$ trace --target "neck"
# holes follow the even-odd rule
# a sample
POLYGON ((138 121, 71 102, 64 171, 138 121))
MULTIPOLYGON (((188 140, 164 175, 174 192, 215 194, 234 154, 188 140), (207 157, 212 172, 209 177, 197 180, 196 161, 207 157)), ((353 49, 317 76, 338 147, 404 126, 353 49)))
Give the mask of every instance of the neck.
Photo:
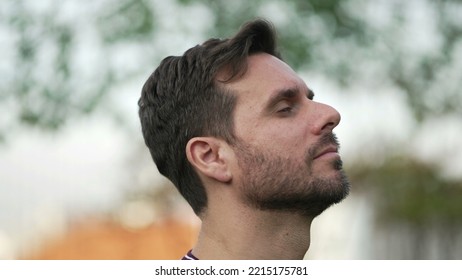
POLYGON ((263 211, 246 208, 236 212, 230 211, 223 211, 219 213, 206 213, 202 219, 202 225, 197 244, 192 253, 200 259, 303 259, 304 256, 310 245, 310 228, 312 219, 305 216, 294 213, 273 211, 263 211))

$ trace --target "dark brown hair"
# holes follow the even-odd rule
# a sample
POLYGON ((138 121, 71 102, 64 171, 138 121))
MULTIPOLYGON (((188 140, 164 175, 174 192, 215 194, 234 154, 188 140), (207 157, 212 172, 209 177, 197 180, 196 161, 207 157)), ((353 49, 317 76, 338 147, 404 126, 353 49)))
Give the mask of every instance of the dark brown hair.
POLYGON ((225 83, 245 73, 247 66, 247 57, 252 54, 264 52, 279 57, 276 47, 275 33, 272 25, 265 20, 257 19, 243 25, 236 35, 228 39, 211 39, 186 51, 183 56, 172 56, 165 58, 144 84, 138 104, 142 130, 145 142, 160 173, 169 178, 192 207, 195 213, 199 215, 207 205, 207 198, 204 187, 199 177, 186 157, 186 145, 191 138, 201 136, 211 136, 223 139, 231 144, 234 140, 233 113, 237 96, 225 88, 225 83), (225 80, 216 80, 217 73, 225 68, 227 75, 225 80))

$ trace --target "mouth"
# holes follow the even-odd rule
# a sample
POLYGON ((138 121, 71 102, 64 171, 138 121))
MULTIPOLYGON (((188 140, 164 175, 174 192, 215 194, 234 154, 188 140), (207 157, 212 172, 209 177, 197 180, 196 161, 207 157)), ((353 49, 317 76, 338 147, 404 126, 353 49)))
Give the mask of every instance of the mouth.
POLYGON ((326 157, 335 156, 339 157, 338 150, 338 146, 330 145, 319 152, 314 158, 315 159, 326 157))

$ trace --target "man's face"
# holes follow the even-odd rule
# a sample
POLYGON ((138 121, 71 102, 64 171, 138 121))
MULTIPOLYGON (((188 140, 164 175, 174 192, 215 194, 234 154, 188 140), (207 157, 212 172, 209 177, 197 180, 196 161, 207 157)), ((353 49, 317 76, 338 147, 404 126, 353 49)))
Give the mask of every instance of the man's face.
POLYGON ((313 93, 287 64, 268 54, 258 54, 248 57, 248 70, 242 78, 226 85, 237 94, 237 103, 234 114, 234 131, 237 141, 233 145, 237 160, 235 168, 240 175, 237 179, 241 199, 247 204, 258 209, 265 210, 296 211, 308 216, 314 217, 331 205, 340 201, 348 194, 349 183, 342 169, 342 163, 338 152, 338 143, 332 130, 340 122, 340 116, 337 111, 329 106, 313 101, 313 93))

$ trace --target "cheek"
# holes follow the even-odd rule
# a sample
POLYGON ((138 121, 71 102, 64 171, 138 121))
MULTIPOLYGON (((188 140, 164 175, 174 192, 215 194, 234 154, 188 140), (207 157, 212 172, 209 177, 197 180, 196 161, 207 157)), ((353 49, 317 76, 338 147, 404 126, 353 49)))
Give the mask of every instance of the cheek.
POLYGON ((301 127, 290 127, 286 125, 275 125, 267 130, 261 130, 255 129, 254 134, 253 145, 263 146, 268 149, 275 152, 282 157, 303 158, 310 145, 310 140, 308 136, 308 129, 301 127))
POLYGON ((280 125, 275 125, 271 131, 270 130, 266 137, 270 139, 278 139, 281 143, 285 143, 289 145, 294 147, 302 145, 306 145, 309 140, 309 133, 308 127, 304 126, 296 125, 290 125, 282 124, 280 125))
POLYGON ((235 135, 242 141, 252 146, 263 148, 269 151, 272 151, 283 157, 296 157, 300 154, 301 158, 309 148, 311 142, 313 142, 310 136, 309 126, 301 116, 296 118, 286 119, 282 118, 278 119, 276 118, 256 120, 255 113, 248 107, 244 110, 237 110, 235 116, 235 135))

